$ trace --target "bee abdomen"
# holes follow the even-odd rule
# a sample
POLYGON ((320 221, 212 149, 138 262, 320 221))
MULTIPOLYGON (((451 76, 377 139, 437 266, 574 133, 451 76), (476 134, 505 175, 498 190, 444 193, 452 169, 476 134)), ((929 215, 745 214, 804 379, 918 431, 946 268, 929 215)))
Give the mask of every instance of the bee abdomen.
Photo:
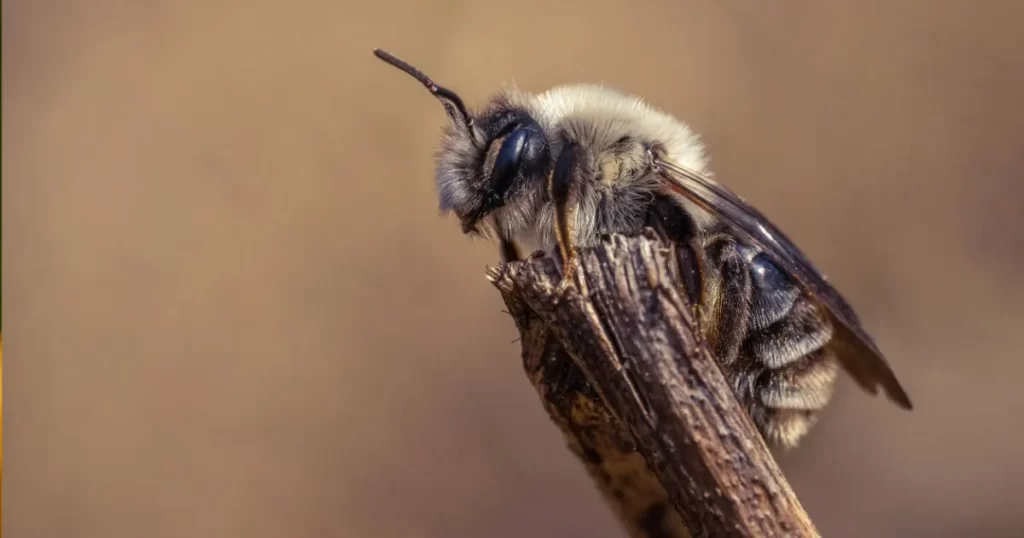
MULTIPOLYGON (((770 369, 779 369, 797 361, 826 345, 832 337, 833 328, 827 320, 822 319, 818 307, 814 304, 802 298, 794 304, 785 316, 766 328, 749 330, 743 344, 743 354, 757 359, 770 369)), ((756 301, 752 301, 751 319, 758 317, 756 301)), ((755 289, 753 295, 757 295, 760 291, 755 289)))
POLYGON ((830 400, 839 368, 838 362, 827 346, 835 330, 816 302, 802 292, 793 280, 765 255, 726 236, 721 236, 706 247, 720 283, 713 287, 721 291, 716 331, 720 359, 739 397, 762 434, 771 445, 794 447, 815 422, 818 413, 830 400))
POLYGON ((826 405, 831 397, 833 384, 838 374, 839 365, 828 349, 819 349, 804 356, 783 368, 764 370, 754 381, 754 387, 757 392, 756 396, 764 406, 776 409, 819 410, 826 405))
MULTIPOLYGON (((740 375, 737 384, 747 386, 746 401, 752 417, 762 433, 771 444, 787 448, 795 446, 816 422, 818 412, 825 407, 831 398, 840 366, 831 351, 826 348, 833 334, 833 326, 821 315, 819 307, 802 294, 797 299, 787 314, 767 328, 749 331, 744 343, 740 364, 748 365, 749 371, 740 375)), ((758 316, 752 311, 751 319, 758 316)), ((751 301, 753 307, 758 301, 751 301)))
POLYGON ((753 288, 750 300, 751 311, 750 316, 750 330, 768 330, 772 325, 784 319, 792 310, 800 294, 800 290, 796 287, 788 276, 763 253, 759 253, 755 249, 741 245, 736 245, 737 252, 748 263, 753 288))
POLYGON ((736 383, 741 392, 740 397, 758 429, 770 445, 786 449, 795 447, 817 421, 818 415, 831 398, 839 367, 835 357, 823 349, 807 356, 803 371, 796 371, 795 363, 778 370, 749 370, 737 373, 736 383))

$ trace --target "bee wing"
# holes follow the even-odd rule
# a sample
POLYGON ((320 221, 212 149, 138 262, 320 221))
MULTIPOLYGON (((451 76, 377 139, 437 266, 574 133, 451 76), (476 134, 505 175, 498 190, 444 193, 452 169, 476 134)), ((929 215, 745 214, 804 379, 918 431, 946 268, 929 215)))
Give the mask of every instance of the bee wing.
POLYGON ((757 245, 775 261, 782 269, 790 274, 825 307, 836 329, 833 345, 837 347, 836 353, 843 366, 866 391, 876 395, 880 383, 890 399, 906 409, 912 409, 912 404, 880 350, 860 324, 858 317, 845 300, 796 246, 761 213, 729 190, 697 172, 672 162, 656 160, 660 175, 666 180, 665 187, 672 193, 682 196, 733 226, 735 230, 757 245))

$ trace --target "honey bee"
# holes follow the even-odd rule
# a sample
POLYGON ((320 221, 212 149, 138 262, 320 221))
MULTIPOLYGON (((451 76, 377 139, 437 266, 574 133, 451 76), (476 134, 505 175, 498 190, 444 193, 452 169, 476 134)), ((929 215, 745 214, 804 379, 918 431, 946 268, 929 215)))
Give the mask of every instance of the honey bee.
POLYGON ((471 113, 457 93, 438 85, 416 68, 386 52, 375 49, 375 56, 419 80, 443 105, 450 121, 444 128, 435 174, 441 210, 457 215, 464 233, 496 239, 504 261, 519 260, 519 245, 530 244, 542 249, 557 248, 566 269, 578 248, 593 245, 608 233, 637 234, 650 226, 665 240, 692 250, 702 262, 684 283, 685 291, 701 313, 702 329, 735 393, 770 446, 790 449, 798 444, 832 396, 840 366, 866 391, 875 395, 880 385, 890 399, 908 411, 913 405, 886 360, 845 299, 786 236, 761 213, 717 181, 709 169, 704 145, 686 124, 637 98, 606 87, 585 84, 558 86, 537 95, 514 89, 497 92, 480 112, 471 113))

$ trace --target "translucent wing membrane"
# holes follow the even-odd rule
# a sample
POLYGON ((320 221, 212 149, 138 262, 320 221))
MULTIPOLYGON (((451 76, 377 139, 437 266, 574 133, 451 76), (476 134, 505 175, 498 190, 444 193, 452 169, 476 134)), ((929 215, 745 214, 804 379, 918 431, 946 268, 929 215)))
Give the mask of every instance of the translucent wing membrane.
POLYGON ((660 175, 664 178, 666 191, 684 197, 732 226, 735 232, 763 250, 785 271, 792 275, 827 311, 837 330, 833 345, 843 366, 866 391, 875 394, 880 383, 890 399, 906 409, 912 409, 911 402, 882 354, 872 339, 862 327, 856 314, 845 300, 794 244, 763 215, 737 195, 706 177, 676 163, 655 159, 660 175))

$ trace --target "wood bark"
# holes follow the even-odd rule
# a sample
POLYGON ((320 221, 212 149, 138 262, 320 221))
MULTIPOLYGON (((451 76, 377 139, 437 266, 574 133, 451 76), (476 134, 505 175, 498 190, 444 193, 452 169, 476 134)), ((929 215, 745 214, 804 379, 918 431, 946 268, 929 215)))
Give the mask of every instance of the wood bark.
POLYGON ((672 246, 647 233, 640 237, 609 236, 598 245, 578 251, 574 277, 564 281, 558 258, 544 253, 489 270, 489 278, 498 287, 522 335, 524 368, 549 413, 632 537, 814 537, 818 534, 745 410, 740 406, 696 323, 697 311, 685 298, 678 275, 682 264, 690 263, 672 246))

